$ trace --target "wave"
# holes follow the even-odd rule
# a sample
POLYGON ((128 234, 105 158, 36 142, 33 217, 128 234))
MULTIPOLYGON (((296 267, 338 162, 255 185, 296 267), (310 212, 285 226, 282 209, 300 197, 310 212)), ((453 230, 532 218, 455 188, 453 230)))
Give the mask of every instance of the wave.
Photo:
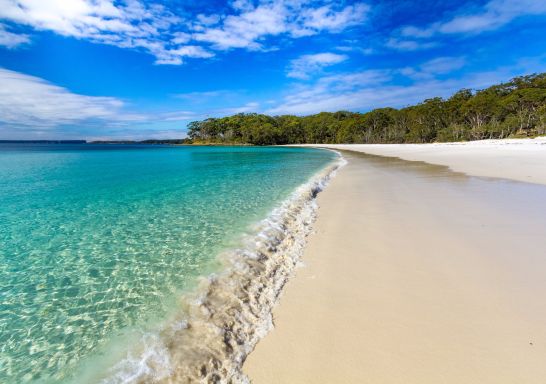
POLYGON ((327 185, 338 169, 347 163, 339 152, 337 160, 315 175, 306 183, 302 185, 264 220, 258 223, 252 235, 245 236, 239 249, 229 251, 219 256, 224 268, 219 272, 202 280, 196 292, 182 299, 182 312, 159 332, 145 334, 138 344, 138 348, 111 369, 107 378, 102 380, 102 384, 143 383, 251 383, 242 371, 243 362, 258 342, 273 328, 272 310, 278 300, 284 286, 292 275, 301 258, 307 237, 311 232, 317 209, 316 196, 327 185))

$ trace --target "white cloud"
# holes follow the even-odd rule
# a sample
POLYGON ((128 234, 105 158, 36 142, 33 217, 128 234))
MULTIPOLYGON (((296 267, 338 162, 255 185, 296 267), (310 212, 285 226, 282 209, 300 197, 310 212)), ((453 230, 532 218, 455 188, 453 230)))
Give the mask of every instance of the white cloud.
POLYGON ((170 33, 173 27, 181 23, 183 19, 175 15, 162 6, 157 4, 147 5, 137 0, 127 0, 123 2, 117 2, 110 0, 0 0, 0 19, 32 27, 37 30, 48 30, 64 36, 68 36, 80 39, 86 39, 93 42, 112 45, 124 48, 141 49, 147 51, 156 57, 157 63, 180 64, 184 57, 211 57, 213 53, 205 53, 203 48, 187 47, 182 45, 188 41, 185 35, 178 33, 170 33))
POLYGON ((156 64, 173 64, 177 65, 182 63, 182 57, 199 58, 209 58, 215 55, 199 46, 190 45, 186 45, 176 49, 168 50, 164 52, 158 52, 157 57, 156 64))
POLYGON ((445 74, 462 68, 466 63, 465 57, 440 57, 431 60, 424 63, 420 66, 421 71, 431 74, 445 74))
POLYGON ((3 46, 9 49, 14 48, 20 45, 31 42, 29 36, 25 34, 17 34, 10 32, 6 30, 6 26, 0 23, 0 46, 3 46))
MULTIPOLYGON (((159 115, 155 117, 155 120, 161 122, 170 122, 199 120, 211 117, 221 117, 241 113, 259 112, 260 108, 260 104, 257 102, 248 102, 242 105, 232 107, 209 109, 197 111, 184 110, 165 113, 159 115)), ((210 91, 212 92, 195 93, 196 97, 204 96, 202 97, 213 97, 216 95, 224 94, 226 91, 210 91)), ((186 94, 190 98, 195 97, 191 94, 186 94)), ((179 95, 184 99, 186 95, 179 95)))
POLYGON ((474 14, 458 16, 447 22, 436 26, 437 30, 442 33, 478 33, 484 31, 496 29, 510 22, 516 18, 521 16, 542 14, 546 14, 546 2, 542 0, 491 0, 485 6, 482 12, 474 14))
POLYGON ((222 25, 216 28, 210 28, 194 34, 195 40, 211 43, 217 49, 245 48, 256 49, 261 46, 257 40, 264 36, 281 34, 286 31, 285 20, 287 16, 287 11, 281 2, 261 5, 237 15, 229 15, 223 21, 222 25))
POLYGON ((434 32, 431 28, 426 29, 422 29, 412 26, 408 26, 403 28, 402 27, 401 34, 403 37, 418 38, 428 38, 433 36, 434 32))
POLYGON ((453 77, 446 80, 441 80, 433 74, 440 74, 465 64, 463 58, 451 58, 459 63, 450 69, 447 64, 448 58, 439 58, 436 63, 430 61, 421 65, 417 71, 430 71, 430 76, 418 78, 414 76, 412 83, 405 85, 392 85, 391 79, 399 74, 399 70, 392 69, 372 70, 328 76, 321 78, 309 85, 301 85, 291 90, 284 98, 280 104, 269 109, 265 113, 276 114, 293 114, 302 115, 316 113, 323 111, 332 111, 344 110, 363 111, 383 107, 402 107, 420 102, 428 98, 439 96, 446 97, 463 88, 480 89, 520 75, 536 72, 543 72, 546 68, 546 64, 541 60, 523 60, 511 66, 498 68, 494 70, 463 75, 461 78, 453 77))
POLYGON ((226 108, 215 111, 214 112, 215 115, 218 115, 223 116, 236 114, 241 113, 259 112, 258 111, 260 107, 260 106, 258 102, 250 102, 238 107, 234 107, 226 108))
POLYGON ((246 11, 247 10, 251 10, 254 6, 252 1, 250 0, 233 0, 231 3, 232 8, 238 10, 246 11))
MULTIPOLYGON (((183 122, 202 119, 211 116, 223 116, 238 113, 259 111, 260 105, 256 102, 248 102, 239 106, 194 111, 190 108, 163 112, 142 114, 129 111, 122 100, 112 97, 91 96, 73 93, 67 89, 48 82, 43 79, 2 68, 0 70, 0 137, 17 139, 23 136, 29 138, 50 138, 54 137, 98 139, 117 138, 129 139, 166 138, 175 138, 184 136, 181 130, 158 130, 145 128, 151 125, 184 126, 183 122)), ((230 91, 219 90, 200 93, 193 93, 177 96, 184 100, 191 100, 201 97, 225 97, 230 91)))
MULTIPOLYGON (((346 7, 303 0, 259 0, 257 4, 246 0, 231 1, 231 8, 224 14, 198 14, 191 20, 176 15, 164 5, 150 3, 139 0, 0 0, 0 20, 32 27, 36 30, 47 30, 62 35, 125 48, 143 50, 155 56, 157 64, 181 64, 185 58, 209 58, 215 55, 211 50, 226 50, 237 48, 252 50, 272 50, 265 39, 269 37, 283 35, 294 38, 326 32, 335 33, 364 22, 370 7, 360 2, 346 7)), ((0 32, 0 42, 13 46, 28 41, 28 36, 11 34, 3 29, 0 32)))
POLYGON ((316 54, 304 55, 296 59, 291 61, 287 73, 288 77, 300 79, 308 79, 310 75, 321 71, 321 69, 330 66, 340 63, 348 59, 348 56, 340 54, 330 53, 320 53, 316 54))
POLYGON ((267 47, 265 41, 269 37, 273 36, 286 35, 295 38, 314 35, 324 32, 331 33, 338 33, 345 29, 365 22, 370 9, 368 5, 361 3, 341 7, 330 4, 316 7, 316 2, 304 1, 279 0, 275 1, 262 0, 256 5, 249 1, 238 0, 231 3, 235 13, 227 15, 199 15, 197 21, 194 25, 192 38, 196 41, 211 45, 214 50, 227 50, 235 48, 242 48, 250 50, 268 50, 272 47, 267 47))
POLYGON ((340 10, 335 10, 331 5, 327 5, 314 9, 307 9, 302 13, 303 27, 309 31, 319 31, 326 30, 334 32, 343 30, 348 27, 360 24, 365 21, 370 10, 370 8, 367 4, 361 3, 347 6, 340 10))
POLYGON ((267 113, 274 114, 310 114, 322 111, 331 111, 353 109, 358 109, 363 101, 359 98, 363 89, 372 89, 376 90, 387 86, 388 81, 392 79, 392 71, 388 70, 366 70, 357 72, 345 73, 322 77, 310 85, 301 85, 293 89, 284 99, 283 103, 268 110, 267 113), (352 96, 357 98, 351 100, 352 96))
POLYGON ((181 139, 187 137, 186 133, 181 129, 150 129, 142 128, 138 130, 127 128, 110 129, 100 134, 93 132, 88 134, 75 136, 74 137, 78 139, 84 138, 89 141, 127 140, 134 140, 165 139, 181 139))
POLYGON ((135 114, 127 114, 122 112, 123 102, 117 98, 80 95, 36 77, 1 68, 0 69, 0 123, 14 126, 29 126, 45 128, 94 120, 117 122, 126 122, 143 120, 144 116, 135 114))
POLYGON ((425 28, 419 28, 411 26, 405 28, 400 31, 403 36, 417 38, 430 38, 437 34, 452 34, 467 33, 476 34, 497 29, 511 22, 519 17, 526 16, 546 14, 546 1, 542 0, 489 0, 479 12, 471 13, 467 13, 461 12, 461 14, 443 22, 437 22, 425 28))
POLYGON ((202 115, 196 113, 192 111, 179 111, 175 112, 170 112, 165 114, 161 117, 161 121, 187 121, 202 118, 202 115))
POLYGON ((197 17, 198 22, 202 24, 203 25, 207 25, 205 26, 217 24, 220 20, 220 16, 216 15, 209 15, 209 16, 202 14, 198 14, 197 17))
POLYGON ((387 40, 386 46, 392 49, 403 51, 414 51, 428 49, 435 47, 437 44, 433 42, 426 42, 408 39, 391 38, 387 40))
POLYGON ((415 79, 429 79, 439 75, 449 74, 462 68, 466 65, 466 58, 461 56, 459 57, 439 57, 423 63, 416 68, 408 67, 400 69, 400 73, 408 77, 415 79))
POLYGON ((232 99, 238 96, 242 92, 235 90, 213 90, 211 91, 200 91, 177 94, 173 95, 173 97, 187 101, 193 104, 209 103, 212 99, 222 99, 220 100, 232 99))

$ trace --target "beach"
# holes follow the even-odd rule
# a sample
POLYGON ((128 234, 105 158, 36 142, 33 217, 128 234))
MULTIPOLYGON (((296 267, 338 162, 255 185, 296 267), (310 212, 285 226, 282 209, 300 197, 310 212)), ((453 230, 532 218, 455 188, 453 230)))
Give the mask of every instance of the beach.
POLYGON ((519 139, 485 140, 465 142, 418 144, 349 144, 315 145, 319 147, 341 150, 347 150, 382 156, 390 156, 412 161, 422 161, 439 165, 444 165, 455 171, 474 176, 495 177, 527 182, 546 184, 546 136, 530 139, 519 139))
POLYGON ((254 383, 542 383, 546 374, 546 305, 542 297, 546 289, 546 260, 542 249, 546 232, 546 149, 544 139, 460 144, 396 145, 332 145, 327 147, 341 150, 348 163, 318 197, 318 218, 303 255, 303 266, 288 283, 274 313, 274 328, 247 358, 243 370, 254 383))

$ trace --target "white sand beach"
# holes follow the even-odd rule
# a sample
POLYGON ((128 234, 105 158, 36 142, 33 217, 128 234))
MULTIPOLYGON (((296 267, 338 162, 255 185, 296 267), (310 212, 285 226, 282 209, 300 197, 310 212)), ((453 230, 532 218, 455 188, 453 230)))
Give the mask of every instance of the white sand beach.
POLYGON ((546 260, 544 249, 546 234, 546 185, 546 141, 534 140, 448 144, 410 145, 333 145, 327 147, 384 155, 388 158, 343 151, 349 163, 318 198, 319 216, 303 257, 305 265, 288 284, 274 313, 275 328, 257 346, 247 359, 243 371, 256 383, 543 383, 546 376, 546 260), (443 166, 395 159, 391 156, 439 164, 443 166), (471 175, 497 177, 492 179, 466 176, 471 175), (531 181, 524 183, 496 178, 531 181))
POLYGON ((487 140, 464 142, 420 144, 351 144, 315 145, 321 147, 342 150, 346 150, 366 153, 374 155, 398 157, 405 160, 424 161, 429 163, 448 166, 452 170, 465 173, 469 175, 490 177, 505 178, 521 181, 546 184, 546 137, 539 137, 534 139, 521 139, 487 140))

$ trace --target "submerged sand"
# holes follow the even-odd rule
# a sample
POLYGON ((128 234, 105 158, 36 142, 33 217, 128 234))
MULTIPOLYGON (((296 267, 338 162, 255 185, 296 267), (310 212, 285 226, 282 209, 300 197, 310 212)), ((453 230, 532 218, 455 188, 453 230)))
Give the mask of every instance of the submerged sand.
POLYGON ((318 198, 319 218, 315 224, 316 234, 310 237, 303 259, 305 265, 289 283, 274 313, 275 329, 257 345, 244 364, 244 370, 255 384, 268 383, 543 383, 546 376, 546 261, 544 249, 546 234, 546 186, 494 179, 477 178, 454 172, 443 166, 344 152, 349 163, 318 198))

